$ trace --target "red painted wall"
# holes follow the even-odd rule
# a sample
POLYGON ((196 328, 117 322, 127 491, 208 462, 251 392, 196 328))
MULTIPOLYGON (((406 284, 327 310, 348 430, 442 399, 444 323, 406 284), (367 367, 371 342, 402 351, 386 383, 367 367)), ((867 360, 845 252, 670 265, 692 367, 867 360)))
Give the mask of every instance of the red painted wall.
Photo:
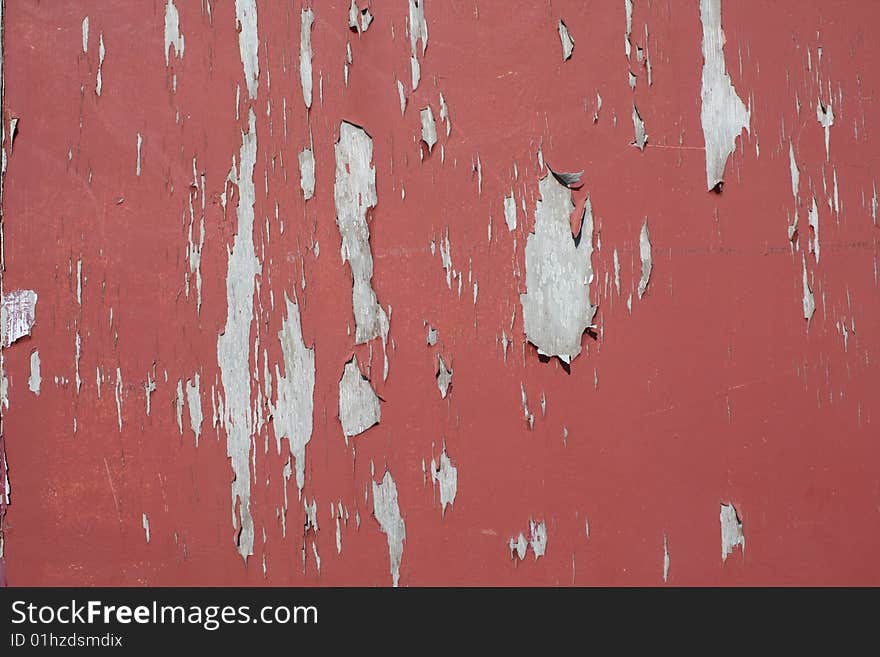
POLYGON ((669 584, 880 584, 880 514, 878 224, 871 211, 880 154, 876 125, 880 45, 871 35, 880 7, 858 1, 722 3, 725 68, 752 115, 727 163, 722 193, 708 192, 701 111, 702 31, 699 2, 634 2, 630 59, 626 58, 624 2, 424 1, 428 47, 418 50, 422 81, 412 90, 407 1, 372 3, 373 21, 361 35, 348 27, 349 3, 313 0, 313 105, 307 111, 300 83, 300 0, 256 3, 259 74, 253 99, 246 88, 234 2, 176 1, 185 48, 164 58, 166 2, 6 2, 3 13, 4 149, 8 160, 2 195, 4 252, 3 291, 33 289, 39 297, 32 332, 2 351, 7 388, 2 425, 11 497, 1 525, 8 585, 151 584, 391 585, 388 540, 373 515, 373 482, 391 472, 405 529, 399 585, 662 585, 666 544, 669 584), (592 202, 595 329, 566 373, 558 359, 543 362, 523 331, 524 252, 545 167, 583 172, 583 186, 572 192, 577 224, 587 197, 592 202), (249 452, 253 554, 244 561, 238 550, 226 425, 212 422, 212 397, 227 399, 218 364, 218 337, 227 323, 227 275, 241 195, 229 167, 237 162, 251 109, 257 118, 253 242, 258 264, 246 368, 236 372, 265 421, 254 424, 249 452), (342 262, 334 201, 335 147, 342 120, 362 126, 372 138, 378 203, 369 211, 374 291, 390 318, 387 381, 380 338, 355 346, 350 264, 342 262), (286 296, 298 300, 305 345, 315 348, 313 431, 305 451, 303 494, 284 475, 288 447, 277 450, 273 418, 286 296), (381 422, 346 443, 338 416, 339 380, 353 353, 381 399, 381 422), (429 469, 444 447, 457 471, 457 495, 444 514, 429 469), (204 422, 197 447, 186 404, 177 428, 177 388, 198 373, 204 422), (745 539, 722 561, 720 504, 734 504, 745 539), (546 523, 544 556, 511 557, 509 539, 530 535, 530 520, 546 523), (196 243, 204 200, 200 311, 188 257, 192 202, 196 243), (639 230, 648 218, 653 266, 647 292, 639 299, 639 230), (316 163, 315 197, 304 201, 297 155, 311 143, 316 163), (420 110, 429 105, 437 122, 438 142, 430 152, 421 140, 420 110), (436 379, 438 353, 453 369, 452 389, 443 400, 436 379), (632 147, 634 101, 649 135, 644 151, 632 147), (27 388, 32 350, 39 350, 42 382, 38 396, 27 388), (828 153, 815 106, 833 104, 828 153), (816 198, 821 258, 814 252, 807 212, 816 198), (557 25, 563 19, 575 42, 572 57, 564 61, 557 25), (518 226, 508 231, 502 200, 514 191, 518 226), (817 308, 808 322, 803 311, 803 267, 817 308), (453 274, 449 288, 439 248, 448 233, 453 274), (796 198, 791 191, 790 145, 801 177, 796 198), (305 501, 317 501, 317 529, 306 524, 305 501), (440 119, 440 92, 448 106, 451 133, 440 119), (409 103, 401 116, 397 80, 402 80, 409 103), (426 345, 427 324, 439 330, 437 345, 426 345), (787 231, 796 211, 800 229, 792 242, 787 231), (620 293, 614 284, 614 250, 619 254, 620 293), (82 21, 89 16, 89 40, 84 53, 82 21), (337 551, 336 510, 344 508, 337 551), (273 379, 267 401, 264 360, 273 379), (523 389, 534 423, 524 420, 523 389), (346 43, 353 54, 345 84, 346 43), (156 385, 146 414, 148 379, 156 385))

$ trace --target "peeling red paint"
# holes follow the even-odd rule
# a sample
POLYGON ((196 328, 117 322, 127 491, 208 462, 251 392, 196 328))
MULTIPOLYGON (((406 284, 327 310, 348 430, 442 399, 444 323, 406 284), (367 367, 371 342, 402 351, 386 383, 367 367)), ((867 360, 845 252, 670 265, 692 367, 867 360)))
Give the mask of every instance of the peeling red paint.
POLYGON ((880 445, 877 441, 880 235, 876 220, 877 140, 873 137, 880 45, 870 34, 880 8, 856 1, 722 3, 726 69, 752 117, 726 164, 723 192, 707 192, 701 109, 702 33, 699 2, 634 2, 630 60, 624 52, 625 3, 424 2, 427 49, 409 43, 407 2, 374 3, 368 31, 349 30, 350 2, 256 2, 259 72, 254 99, 247 91, 234 2, 175 1, 184 48, 165 59, 165 1, 34 3, 6 0, 3 15, 3 125, 18 117, 14 151, 6 130, 7 170, 3 186, 4 290, 33 289, 40 299, 32 332, 2 351, 9 392, 2 427, 12 497, 2 524, 8 584, 231 584, 390 585, 390 539, 373 516, 373 486, 391 472, 405 531, 399 584, 663 584, 706 584, 880 584, 880 445), (568 374, 557 359, 544 363, 524 337, 520 294, 525 292, 524 251, 547 162, 562 171, 583 171, 582 186, 572 192, 578 222, 589 196, 594 220, 592 301, 599 309, 568 374), (257 119, 253 248, 259 263, 249 344, 251 405, 261 409, 250 450, 250 510, 254 523, 253 555, 244 562, 236 549, 226 428, 212 421, 212 398, 222 394, 216 343, 227 322, 227 271, 240 195, 229 175, 252 109, 257 119), (375 296, 390 317, 387 381, 380 338, 355 346, 351 267, 342 262, 334 201, 335 149, 341 120, 363 127, 372 139, 378 202, 368 213, 375 296), (270 414, 284 360, 278 336, 287 315, 285 295, 299 304, 303 341, 315 355, 313 432, 306 448, 302 501, 286 475, 287 449, 277 450, 270 414), (381 423, 346 441, 337 415, 340 376, 353 353, 381 400, 381 423), (302 6, 314 10, 311 110, 304 105, 299 68, 302 6), (177 425, 177 388, 198 376, 203 422, 197 446, 186 405, 177 425), (445 451, 457 471, 457 493, 445 512, 429 465, 445 451), (734 504, 746 540, 722 561, 719 505, 734 504), (540 558, 511 559, 509 541, 542 521, 547 531, 540 558), (188 251, 192 202, 196 244, 204 199, 200 310, 188 251), (315 156, 314 197, 303 200, 298 155, 308 147, 315 156), (653 268, 641 299, 640 232, 648 218, 653 268), (454 387, 441 399, 436 378, 438 354, 454 359, 454 387), (39 348, 43 386, 38 397, 27 386, 31 350, 39 348), (437 117, 437 144, 422 144, 421 108, 437 117), (821 264, 807 215, 815 196, 821 229, 821 264), (632 147, 635 104, 648 136, 644 151, 632 147), (567 61, 560 55, 560 19, 578 43, 567 61), (815 106, 833 106, 829 152, 815 106), (803 312, 803 266, 817 307, 808 323, 803 312), (518 222, 507 231, 503 201, 513 190, 518 222), (800 172, 799 194, 792 198, 790 143, 800 172), (412 92, 411 59, 415 51, 422 79, 412 92), (440 331, 436 345, 425 344, 426 325, 440 331), (615 289, 614 252, 619 254, 621 291, 615 289), (398 79, 408 97, 402 118, 398 79), (525 395, 534 428, 522 416, 525 395), (798 234, 787 238, 797 210, 798 234))

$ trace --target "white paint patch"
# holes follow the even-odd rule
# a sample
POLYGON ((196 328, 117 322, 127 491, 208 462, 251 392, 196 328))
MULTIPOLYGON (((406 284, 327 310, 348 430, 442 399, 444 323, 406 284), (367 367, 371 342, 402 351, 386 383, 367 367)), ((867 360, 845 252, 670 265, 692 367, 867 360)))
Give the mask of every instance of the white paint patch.
POLYGON ((300 152, 298 157, 300 172, 300 184, 304 196, 304 200, 309 200, 314 195, 315 183, 315 162, 313 152, 307 148, 300 152))
POLYGON ((81 387, 80 371, 79 367, 81 351, 81 337, 78 329, 75 335, 75 375, 76 391, 78 395, 81 387))
POLYGON ((546 525, 544 521, 538 522, 530 519, 530 529, 529 544, 535 556, 535 561, 546 553, 547 537, 546 525))
POLYGON ((388 333, 389 320, 384 310, 378 302, 371 283, 373 272, 373 260, 369 242, 370 235, 367 214, 368 210, 376 205, 376 172, 371 162, 373 149, 372 139, 363 129, 343 121, 340 126, 340 137, 335 146, 336 168, 334 196, 337 217, 336 221, 342 238, 341 256, 343 263, 349 261, 353 279, 353 309, 356 326, 356 344, 361 344, 381 335, 384 343, 388 333))
POLYGON ((666 533, 663 536, 663 579, 664 583, 668 581, 668 577, 670 565, 670 557, 668 549, 668 543, 666 533))
POLYGON ((425 0, 409 0, 409 29, 411 48, 411 63, 412 91, 416 90, 420 80, 420 67, 418 59, 418 41, 421 40, 421 55, 424 57, 428 39, 428 31, 424 13, 424 8, 425 0))
POLYGON ((119 432, 121 433, 123 423, 121 407, 122 403, 123 384, 122 380, 121 371, 118 366, 116 372, 115 397, 116 405, 117 409, 118 425, 119 432))
POLYGON ((648 139, 648 136, 646 132, 644 123, 635 104, 633 103, 632 118, 634 129, 634 140, 631 144, 643 152, 648 139))
POLYGON ((150 526, 148 517, 146 513, 142 513, 142 526, 144 530, 145 534, 146 543, 150 543, 151 538, 150 531, 150 526))
POLYGON ((445 516, 445 510, 447 505, 453 505, 457 492, 457 468, 453 465, 444 448, 440 456, 439 468, 432 457, 431 464, 432 480, 439 485, 442 509, 441 512, 445 516))
POLYGON ((703 31, 702 52, 704 61, 702 73, 702 98, 701 119, 706 151, 707 188, 711 190, 723 182, 725 166, 728 158, 735 148, 736 140, 743 130, 749 131, 750 113, 736 92, 726 70, 723 48, 724 38, 721 22, 721 0, 700 0, 700 11, 703 31))
POLYGON ((89 17, 85 16, 82 22, 82 45, 83 53, 88 53, 89 29, 89 17))
POLYGON ((390 472, 386 471, 381 484, 372 481, 373 507, 373 513, 387 539, 389 552, 390 568, 393 586, 398 587, 400 563, 402 559, 403 545, 406 539, 405 523, 400 513, 397 489, 390 472))
POLYGON ((812 291, 809 285, 807 268, 806 265, 806 257, 803 255, 803 297, 802 302, 804 318, 809 322, 815 311, 815 299, 812 291))
MULTIPOLYGON (((152 393, 156 390, 156 383, 148 373, 148 377, 146 383, 144 384, 146 407, 146 414, 148 417, 151 413, 151 397, 152 393)), ((100 376, 97 376, 98 383, 100 383, 100 376)))
POLYGON ((511 232, 516 229, 517 221, 517 215, 515 199, 513 190, 511 190, 510 195, 504 198, 503 206, 506 225, 511 232))
POLYGON ((451 387, 452 378, 453 374, 452 370, 447 367, 443 360, 442 356, 438 354, 438 366, 436 374, 437 382, 441 397, 445 399, 451 387))
POLYGON ((401 115, 404 115, 407 104, 407 100, 403 83, 398 79, 397 81, 397 85, 401 115))
POLYGON ((830 128, 834 123, 834 115, 831 100, 826 107, 823 103, 820 97, 817 101, 816 111, 817 113, 817 119, 824 131, 824 135, 826 152, 826 160, 830 159, 830 128))
POLYGON ((41 363, 38 350, 33 350, 30 355, 30 375, 28 381, 28 387, 30 391, 36 395, 40 395, 41 381, 41 363))
POLYGON ((281 345, 284 364, 284 377, 275 364, 275 376, 277 383, 277 399, 272 408, 272 418, 279 455, 281 450, 281 439, 287 436, 289 452, 295 460, 296 482, 300 496, 303 488, 306 457, 306 447, 312 436, 315 377, 315 357, 314 348, 307 348, 303 339, 299 306, 285 295, 286 317, 278 334, 281 345))
POLYGON ((523 533, 519 533, 518 537, 509 539, 509 547, 511 558, 517 557, 521 562, 525 557, 528 547, 528 543, 523 533))
POLYGON ((616 291, 619 297, 621 292, 620 279, 620 265, 618 253, 616 247, 613 252, 613 259, 614 281, 616 291))
POLYGON ((30 335, 35 322, 36 307, 38 296, 34 290, 15 290, 10 292, 3 294, 0 309, 0 342, 4 348, 9 346, 23 337, 30 335))
POLYGON ((196 447, 198 447, 203 419, 203 415, 201 406, 200 387, 200 375, 196 373, 193 379, 188 379, 186 383, 186 399, 189 412, 190 426, 195 436, 195 441, 196 447))
POLYGON ((339 385, 339 415, 346 441, 348 437, 359 435, 374 425, 379 423, 381 414, 379 399, 368 380, 361 373, 356 356, 353 356, 351 360, 346 363, 339 385))
POLYGON ((445 125, 446 136, 449 137, 451 133, 451 123, 448 106, 442 92, 439 94, 439 98, 440 114, 439 112, 440 119, 445 125))
POLYGON ((574 41, 565 23, 561 19, 558 22, 558 31, 562 47, 563 62, 564 61, 568 60, 572 55, 574 47, 574 41))
POLYGON ((183 413, 185 402, 184 388, 182 379, 179 379, 177 383, 175 409, 176 419, 180 435, 183 435, 183 413))
POLYGON ((182 59, 184 54, 184 36, 180 33, 179 16, 178 10, 172 0, 168 0, 165 10, 164 29, 164 53, 166 64, 166 68, 169 64, 169 48, 173 46, 176 59, 182 59))
POLYGON ((742 523, 733 504, 727 504, 721 503, 720 508, 721 542, 721 546, 722 562, 726 561, 726 559, 732 552, 735 547, 740 546, 744 553, 745 547, 745 541, 742 523))
POLYGON ((811 248, 815 256, 816 262, 818 264, 820 255, 819 234, 819 218, 818 209, 815 198, 813 197, 811 207, 808 214, 808 223, 812 233, 811 248))
POLYGON ((246 84, 250 98, 255 99, 257 95, 259 72, 259 63, 258 59, 259 43, 257 28, 257 13, 256 0, 236 0, 235 4, 240 56, 242 62, 246 84))
POLYGON ((302 9, 301 16, 300 55, 300 78, 304 102, 307 109, 310 109, 312 102, 312 60, 311 31, 314 19, 313 12, 311 8, 302 9))
POLYGON ((249 109, 249 132, 242 133, 239 168, 237 176, 234 165, 229 177, 238 186, 237 227, 233 248, 229 254, 226 284, 227 298, 227 317, 224 330, 218 337, 217 354, 226 401, 222 420, 227 436, 227 455, 230 459, 235 477, 231 485, 233 527, 240 530, 237 542, 238 551, 244 559, 253 553, 254 528, 250 508, 250 493, 251 485, 249 459, 253 433, 251 412, 250 359, 250 335, 253 318, 253 302, 255 287, 255 277, 262 269, 255 253, 253 237, 255 192, 254 187, 254 172, 257 149, 256 118, 253 109, 249 109))
POLYGON ((567 364, 581 352, 581 338, 585 330, 591 326, 597 307, 590 303, 589 286, 593 278, 591 259, 592 252, 593 222, 591 205, 588 201, 585 207, 580 241, 577 245, 571 233, 570 215, 574 208, 569 188, 559 183, 553 175, 547 174, 539 183, 541 198, 536 202, 535 217, 535 232, 528 236, 525 249, 526 281, 527 292, 520 295, 526 337, 538 350, 540 355, 555 356, 567 364))
POLYGON ((96 95, 101 97, 102 89, 102 67, 106 55, 106 51, 103 40, 103 34, 99 33, 99 59, 96 76, 96 95))
POLYGON ((640 242, 641 276, 638 287, 638 296, 640 300, 647 289, 649 283, 652 270, 652 247, 648 227, 647 217, 643 224, 640 234, 640 242))
POLYGON ((141 134, 137 132, 137 145, 136 168, 136 175, 139 177, 141 174, 141 151, 143 139, 141 134))
POLYGON ((436 122, 434 118, 432 109, 430 106, 420 110, 421 130, 421 140, 427 145, 430 153, 437 140, 436 122))

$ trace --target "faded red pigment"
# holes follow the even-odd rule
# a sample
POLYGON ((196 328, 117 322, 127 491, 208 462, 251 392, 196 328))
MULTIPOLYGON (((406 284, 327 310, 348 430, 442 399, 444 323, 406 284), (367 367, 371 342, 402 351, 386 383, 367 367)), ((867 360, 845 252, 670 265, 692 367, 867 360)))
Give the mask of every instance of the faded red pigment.
POLYGON ((0 569, 9 585, 392 585, 388 538, 374 515, 374 489, 388 470, 394 481, 405 531, 399 585, 759 585, 880 584, 880 231, 876 217, 879 4, 844 0, 726 2, 722 8, 725 66, 738 96, 751 110, 727 162, 722 193, 707 191, 700 74, 703 66, 700 2, 635 2, 627 57, 625 3, 423 1, 428 40, 415 46, 422 78, 413 91, 407 2, 372 3, 373 22, 362 33, 349 28, 349 2, 312 2, 313 104, 306 110, 300 78, 301 1, 255 3, 258 73, 252 98, 246 83, 235 3, 176 0, 183 51, 166 47, 166 1, 6 2, 3 14, 3 292, 33 289, 39 295, 31 332, 2 350, 7 387, 2 426, 9 490, 0 569), (568 373, 558 358, 543 360, 525 335, 520 294, 526 292, 525 249, 546 168, 585 172, 572 194, 577 225, 589 197, 594 219, 591 300, 599 308, 568 373), (218 404, 228 398, 218 364, 218 338, 226 326, 229 253, 235 243, 242 195, 237 179, 248 116, 255 115, 253 247, 258 271, 248 332, 247 368, 234 373, 250 385, 248 471, 254 552, 245 561, 237 548, 243 505, 233 502, 227 427, 218 404), (382 339, 355 346, 351 264, 342 260, 334 203, 335 151, 342 120, 363 127, 372 139, 376 206, 367 211, 377 301, 390 316, 384 381, 382 339), (288 298, 298 301, 304 345, 315 350, 313 429, 304 456, 301 499, 273 419, 288 298), (344 365, 354 355, 381 400, 381 421, 345 442, 337 402, 344 365), (458 473, 455 501, 442 512, 439 486, 431 475, 443 449, 458 473), (187 400, 178 425, 178 388, 198 377, 203 420, 197 446, 187 400), (745 539, 722 559, 721 504, 733 504, 745 539), (299 152, 311 145, 315 158, 315 196, 306 201, 300 186, 299 152), (649 221, 652 269, 644 296, 639 231, 649 221), (438 143, 423 143, 420 109, 432 107, 438 143), (200 309, 192 256, 204 217, 200 309), (437 389, 438 354, 453 374, 446 398, 437 389), (644 151, 634 147, 633 105, 647 133, 644 151), (29 390, 32 351, 39 351, 42 386, 29 390), (832 105, 828 150, 816 105, 832 105), (507 229, 503 199, 513 193, 516 227, 507 229), (816 312, 804 319, 804 268, 816 312), (521 561, 509 544, 521 535, 532 545, 521 561), (575 43, 563 60, 561 18, 575 43), (800 180, 793 195, 790 151, 800 180), (819 230, 808 226, 815 198, 819 230), (436 345, 427 344, 428 327, 438 329, 436 345))

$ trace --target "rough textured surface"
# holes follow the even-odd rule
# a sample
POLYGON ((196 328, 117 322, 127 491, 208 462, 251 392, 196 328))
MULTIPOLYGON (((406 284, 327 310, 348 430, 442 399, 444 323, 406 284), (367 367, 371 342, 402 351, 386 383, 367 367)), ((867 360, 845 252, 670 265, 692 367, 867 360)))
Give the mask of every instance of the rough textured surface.
POLYGON ((350 28, 351 1, 5 2, 2 6, 2 293, 31 289, 38 297, 30 330, 0 351, 0 570, 11 584, 175 585, 200 584, 391 586, 396 558, 398 585, 663 585, 748 584, 880 584, 878 498, 880 357, 879 42, 873 35, 880 11, 875 2, 721 2, 645 2, 357 1, 359 32, 350 28), (351 357, 380 423, 346 441, 339 410, 340 380, 351 357), (734 518, 727 559, 719 558, 719 504, 733 504, 749 548, 743 552, 734 518), (533 319, 555 339, 565 331, 564 360, 543 356, 530 338, 533 319), (428 153, 419 109, 431 106, 438 140, 428 153), (455 376, 445 399, 437 388, 438 354, 455 376), (642 227, 648 217, 651 272, 643 291, 642 227), (562 59, 559 19, 577 42, 570 60, 562 59), (634 106, 649 138, 635 149, 634 106), (551 168, 584 174, 569 185, 548 174, 551 168), (722 155, 723 193, 707 193, 716 178, 722 155), (708 145, 701 115, 713 107, 708 145), (543 270, 553 275, 535 289, 532 278, 543 270), (543 316, 532 295, 546 292, 543 316))

